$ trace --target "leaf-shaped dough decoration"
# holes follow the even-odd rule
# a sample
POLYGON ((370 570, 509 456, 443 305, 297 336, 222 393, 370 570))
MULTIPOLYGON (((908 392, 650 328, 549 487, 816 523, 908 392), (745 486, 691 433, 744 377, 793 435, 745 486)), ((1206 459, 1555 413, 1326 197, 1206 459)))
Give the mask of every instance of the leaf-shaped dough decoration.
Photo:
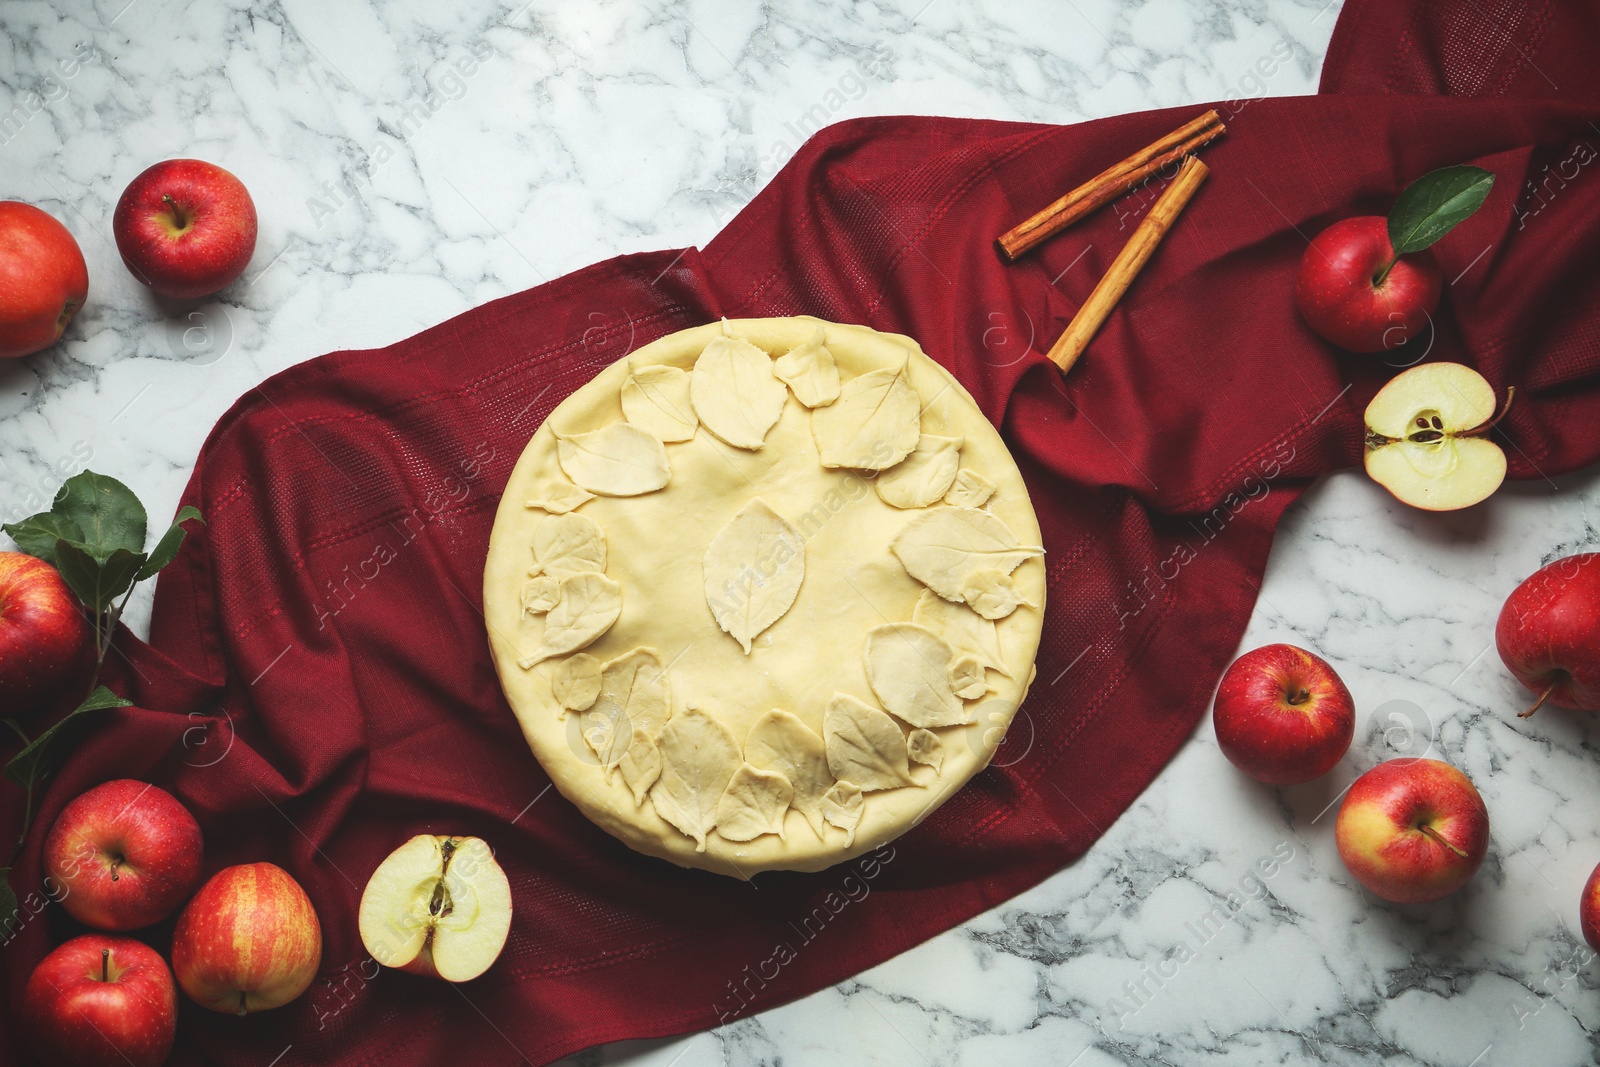
POLYGON ((993 495, 996 488, 994 484, 976 471, 969 468, 961 468, 944 497, 945 502, 954 506, 977 508, 982 507, 993 495))
POLYGON ((626 421, 665 442, 683 442, 693 438, 698 422, 690 395, 690 378, 688 373, 676 367, 657 365, 630 371, 621 389, 620 402, 626 421))
POLYGON ((746 654, 751 653, 753 639, 780 619, 794 603, 805 575, 804 540, 797 529, 758 498, 750 502, 713 537, 702 562, 707 603, 720 628, 738 640, 746 654))
POLYGON ((758 769, 747 763, 739 767, 719 801, 716 816, 716 829, 720 835, 730 841, 745 842, 766 834, 776 834, 782 839, 784 817, 793 797, 793 785, 780 772, 758 769))
POLYGON ((760 717, 752 726, 745 741, 745 759, 755 768, 782 773, 793 787, 792 805, 803 815, 820 840, 824 835, 824 822, 821 807, 822 796, 832 786, 834 779, 828 768, 823 738, 796 716, 783 710, 775 709, 760 717))
POLYGON ((661 758, 660 774, 650 793, 656 811, 666 821, 694 840, 697 852, 705 852, 707 835, 715 828, 719 801, 742 762, 736 742, 727 728, 701 710, 691 708, 673 716, 662 730, 658 744, 661 758))
POLYGON ((908 767, 905 737, 900 728, 887 714, 847 694, 835 692, 824 712, 824 741, 829 770, 836 779, 851 781, 866 791, 895 788, 911 783, 908 767))
POLYGON ((609 779, 610 768, 616 766, 640 739, 655 741, 671 714, 671 691, 666 667, 653 648, 637 648, 606 663, 601 667, 597 695, 582 716, 582 734, 588 739, 609 779))
POLYGON ((560 584, 558 579, 547 575, 542 575, 528 579, 523 585, 520 596, 523 617, 546 613, 558 603, 560 594, 560 584))
POLYGON ((557 433, 557 457, 562 470, 580 487, 596 494, 618 497, 635 496, 661 489, 669 483, 671 473, 664 446, 658 438, 626 422, 616 422, 594 431, 568 436, 557 433))
POLYGON ((923 508, 940 501, 953 484, 959 468, 960 452, 964 439, 922 434, 915 449, 900 463, 880 474, 875 483, 876 492, 884 502, 898 508, 907 509, 923 508))
POLYGON ((928 730, 919 728, 911 732, 907 739, 908 755, 913 762, 934 768, 936 773, 941 772, 944 755, 944 746, 940 737, 928 730))
POLYGON ((545 617, 546 623, 539 647, 534 651, 520 658, 519 663, 523 669, 529 669, 545 660, 584 648, 608 630, 620 615, 622 605, 621 586, 598 572, 588 572, 563 579, 560 586, 560 600, 545 617))
POLYGON ((698 358, 691 377, 690 390, 693 406, 701 423, 715 436, 729 445, 748 450, 760 450, 767 434, 780 418, 789 390, 774 376, 771 356, 747 340, 724 337, 711 340, 698 358))
POLYGON ((955 695, 963 700, 975 700, 980 698, 988 691, 984 668, 976 656, 963 652, 951 660, 947 671, 951 688, 955 695))
POLYGON ((579 653, 558 663, 552 671, 551 683, 554 696, 563 709, 573 711, 584 711, 593 705, 600 691, 602 676, 601 662, 593 656, 586 653, 579 653))
POLYGON ((810 409, 827 406, 837 400, 840 392, 840 376, 833 356, 823 343, 824 331, 819 327, 815 340, 796 347, 774 361, 774 373, 782 381, 787 384, 801 404, 810 409))
POLYGON ((943 638, 956 654, 967 653, 975 657, 983 666, 1011 677, 1002 660, 996 626, 993 621, 983 619, 964 605, 946 601, 931 590, 924 589, 913 609, 912 621, 929 629, 943 638))
POLYGON ((618 764, 618 769, 632 794, 635 806, 640 807, 654 784, 659 779, 662 763, 656 742, 648 737, 636 736, 618 764))
POLYGON ((1007 617, 1020 606, 1032 606, 1021 594, 1010 575, 992 568, 982 568, 970 572, 963 578, 961 588, 963 599, 978 614, 987 620, 997 620, 1007 617))
POLYGON ((601 528, 592 520, 582 514, 571 513, 551 516, 535 523, 531 547, 535 563, 530 575, 544 574, 560 579, 587 572, 604 572, 607 559, 607 544, 601 528))
POLYGON ((849 848, 853 843, 855 832, 864 812, 864 800, 862 790, 850 781, 840 781, 829 789, 822 799, 821 806, 825 820, 830 824, 846 831, 847 835, 845 847, 849 848))
POLYGON ((899 368, 869 371, 844 383, 834 404, 812 411, 812 430, 823 467, 884 470, 902 461, 916 446, 920 436, 921 401, 908 379, 909 355, 899 368))
POLYGON ((992 569, 1008 575, 1025 560, 1043 554, 1043 548, 1022 545, 1008 526, 998 516, 973 508, 941 507, 916 517, 902 529, 890 546, 909 574, 947 600, 963 603, 962 584, 967 575, 979 569, 992 569))
POLYGON ((888 711, 915 727, 936 728, 972 722, 972 714, 952 690, 948 670, 953 654, 949 645, 933 631, 914 623, 892 623, 876 627, 868 632, 865 650, 866 670, 873 690, 888 711))
POLYGON ((527 507, 538 508, 555 515, 561 515, 570 512, 590 500, 595 499, 595 495, 569 482, 555 481, 536 490, 526 502, 527 507))

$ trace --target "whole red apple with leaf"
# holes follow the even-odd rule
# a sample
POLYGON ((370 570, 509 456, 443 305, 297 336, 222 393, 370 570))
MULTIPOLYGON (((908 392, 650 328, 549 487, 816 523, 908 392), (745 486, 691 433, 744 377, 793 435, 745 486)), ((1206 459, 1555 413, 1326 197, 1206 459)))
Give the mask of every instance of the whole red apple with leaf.
MULTIPOLYGON (((10 853, 18 851, 32 824, 37 790, 61 765, 92 713, 131 703, 99 684, 100 672, 132 590, 138 582, 153 576, 175 558, 186 536, 184 522, 203 519, 195 508, 185 505, 153 547, 146 551, 148 519, 145 508, 126 484, 89 470, 66 480, 48 510, 2 527, 22 551, 55 568, 66 587, 76 596, 89 620, 94 654, 80 692, 86 694, 76 708, 32 737, 14 717, 2 722, 24 745, 3 767, 4 776, 25 790, 26 803, 21 834, 10 853)), ((9 884, 10 863, 0 867, 0 919, 15 913, 18 904, 9 884)))
POLYGON ((1302 257, 1295 287, 1296 302, 1307 324, 1322 337, 1352 352, 1371 353, 1392 350, 1423 334, 1440 299, 1443 283, 1440 267, 1428 249, 1481 206, 1493 185, 1493 173, 1473 166, 1449 166, 1428 173, 1401 192, 1388 216, 1360 216, 1339 221, 1316 235, 1302 257))

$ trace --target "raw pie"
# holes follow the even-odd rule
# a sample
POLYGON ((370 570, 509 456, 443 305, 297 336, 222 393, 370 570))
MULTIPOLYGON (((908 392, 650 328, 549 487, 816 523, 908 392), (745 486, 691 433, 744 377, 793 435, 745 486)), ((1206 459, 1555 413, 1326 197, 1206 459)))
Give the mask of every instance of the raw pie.
POLYGON ((726 321, 662 337, 608 368, 558 406, 530 441, 511 475, 493 528, 485 570, 485 613, 499 678, 528 742, 558 789, 598 825, 640 852, 741 878, 768 869, 816 870, 863 853, 909 829, 989 763, 1033 677, 1046 588, 1040 533, 1023 481, 999 435, 958 382, 907 338, 806 317, 726 321))

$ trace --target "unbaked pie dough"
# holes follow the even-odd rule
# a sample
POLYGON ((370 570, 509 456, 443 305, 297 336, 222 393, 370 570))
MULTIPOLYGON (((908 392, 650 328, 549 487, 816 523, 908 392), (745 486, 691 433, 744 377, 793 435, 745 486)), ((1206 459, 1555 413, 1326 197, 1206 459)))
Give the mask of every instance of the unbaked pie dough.
POLYGON ((1033 677, 1046 588, 1040 533, 1021 475, 1000 437, 965 390, 909 338, 805 317, 726 321, 668 335, 618 361, 558 406, 532 438, 511 475, 493 527, 485 571, 484 608, 498 676, 529 744, 561 793, 600 826, 638 851, 742 878, 767 869, 817 870, 861 854, 907 831, 989 763, 1033 677))

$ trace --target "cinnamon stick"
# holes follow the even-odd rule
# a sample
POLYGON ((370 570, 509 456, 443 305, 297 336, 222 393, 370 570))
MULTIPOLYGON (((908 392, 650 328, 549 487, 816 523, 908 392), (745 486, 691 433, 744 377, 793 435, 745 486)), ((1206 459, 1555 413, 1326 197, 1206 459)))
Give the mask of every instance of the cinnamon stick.
POLYGON ((1196 157, 1190 156, 1183 162, 1177 174, 1140 224, 1048 354, 1064 374, 1068 372, 1150 257, 1208 174, 1208 167, 1196 157))
POLYGON ((1012 262, 1064 228, 1145 181, 1162 168, 1200 148, 1225 132, 1226 128, 1216 110, 1209 110, 1087 181, 998 238, 997 244, 1003 256, 1012 262))

